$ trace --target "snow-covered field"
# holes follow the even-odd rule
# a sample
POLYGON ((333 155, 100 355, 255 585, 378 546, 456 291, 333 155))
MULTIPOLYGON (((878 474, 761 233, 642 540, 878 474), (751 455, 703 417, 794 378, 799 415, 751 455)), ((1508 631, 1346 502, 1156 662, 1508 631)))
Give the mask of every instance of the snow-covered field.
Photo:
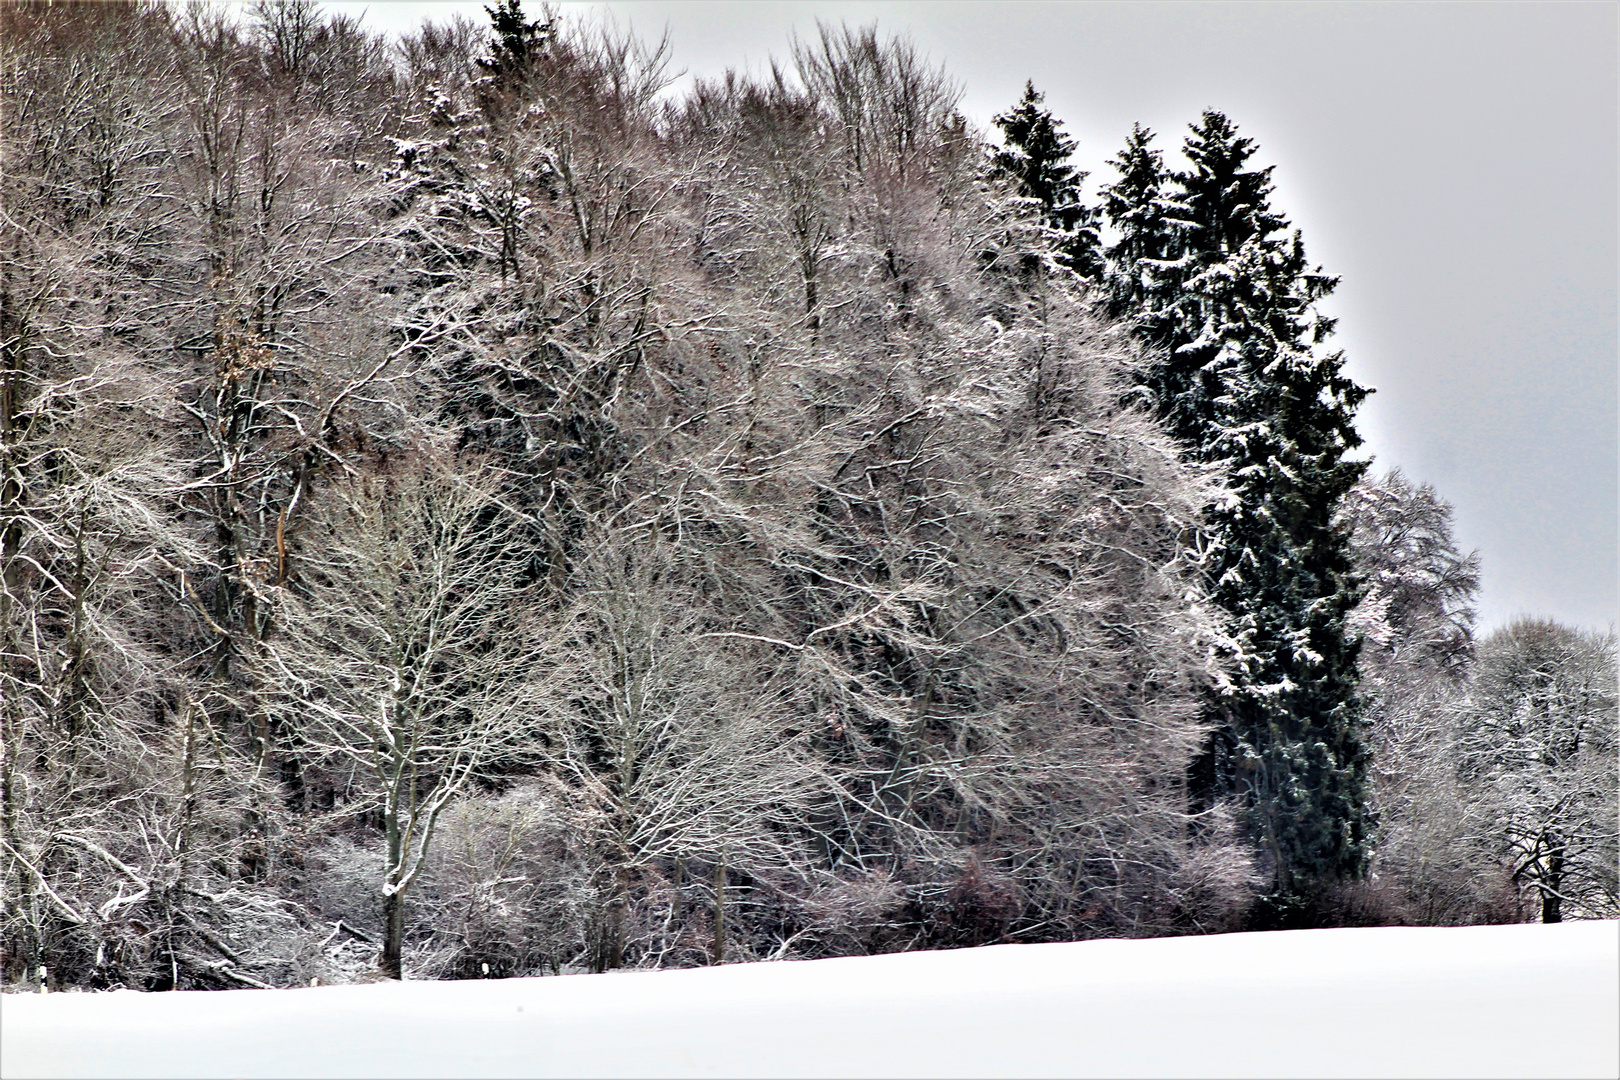
POLYGON ((402 983, 218 993, 5 995, 0 1001, 0 1074, 5 1077, 950 1076, 1615 1076, 1620 1073, 1620 923, 1588 922, 1547 926, 1347 929, 1021 946, 685 970, 477 982, 402 983))

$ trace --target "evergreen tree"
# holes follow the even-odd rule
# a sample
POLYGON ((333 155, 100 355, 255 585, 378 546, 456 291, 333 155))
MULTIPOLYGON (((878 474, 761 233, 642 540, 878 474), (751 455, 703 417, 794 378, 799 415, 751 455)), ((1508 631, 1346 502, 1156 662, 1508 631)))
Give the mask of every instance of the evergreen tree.
POLYGON ((1333 515, 1366 466, 1345 456, 1360 443, 1353 414, 1367 392, 1343 374, 1343 353, 1317 351, 1333 328, 1313 307, 1337 282, 1308 264, 1299 233, 1270 203, 1270 170, 1247 167, 1255 148, 1222 114, 1210 111, 1193 128, 1184 148, 1191 168, 1172 175, 1176 198, 1153 200, 1154 167, 1143 138, 1135 137, 1122 159, 1133 169, 1115 195, 1143 192, 1116 220, 1134 223, 1136 241, 1168 244, 1148 295, 1149 325, 1167 347, 1163 360, 1145 377, 1163 416, 1193 457, 1222 467, 1235 497, 1212 509, 1209 572, 1213 596, 1231 620, 1237 676, 1218 704, 1218 730, 1193 771, 1197 799, 1240 798, 1273 875, 1272 899, 1285 908, 1327 883, 1361 874, 1367 857, 1366 761, 1356 686, 1359 639, 1347 622, 1361 592, 1351 566, 1348 530, 1333 515))
POLYGON ((1040 202, 1049 225, 1060 234, 1058 242, 1061 263, 1084 277, 1097 279, 1102 271, 1095 212, 1080 202, 1080 186, 1089 173, 1075 169, 1066 164, 1078 144, 1064 132, 1062 126, 1042 104, 1045 96, 1034 89, 1032 82, 1026 82, 1026 89, 1017 106, 993 119, 1003 134, 1006 145, 994 155, 993 162, 998 171, 1019 180, 1023 194, 1040 202))
POLYGON ((1160 151, 1151 148, 1154 132, 1135 123, 1122 152, 1108 163, 1121 175, 1118 183, 1103 187, 1101 212, 1116 235, 1115 243, 1106 248, 1104 276, 1112 316, 1134 318, 1143 337, 1161 345, 1164 332, 1162 312, 1174 295, 1169 276, 1178 245, 1171 219, 1182 209, 1170 197, 1170 178, 1160 151))
POLYGON ((497 83, 504 83, 524 70, 533 54, 537 54, 551 38, 554 28, 553 22, 542 19, 530 22, 524 16, 520 0, 503 0, 496 8, 484 7, 491 21, 490 56, 476 60, 478 65, 496 79, 497 83))

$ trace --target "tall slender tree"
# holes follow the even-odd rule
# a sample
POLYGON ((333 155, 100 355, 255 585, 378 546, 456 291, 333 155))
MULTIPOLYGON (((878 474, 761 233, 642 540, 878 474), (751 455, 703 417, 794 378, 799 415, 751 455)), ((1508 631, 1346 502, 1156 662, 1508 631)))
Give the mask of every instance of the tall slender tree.
POLYGON ((1356 569, 1366 580, 1367 594, 1352 617, 1365 642, 1359 659, 1371 762, 1368 797, 1379 818, 1377 848, 1368 870, 1380 879, 1380 893, 1425 925, 1469 925, 1515 917, 1510 868, 1500 862, 1494 801, 1463 769, 1469 680, 1475 654, 1474 601, 1479 584, 1480 556, 1459 549, 1453 531, 1451 506, 1428 484, 1413 484, 1398 471, 1363 478, 1345 499, 1339 516, 1350 529, 1356 569))
POLYGON ((1157 193, 1156 163, 1137 132, 1120 160, 1132 170, 1111 190, 1110 217, 1165 248, 1144 254, 1116 245, 1115 281, 1133 272, 1121 262, 1133 256, 1156 269, 1151 291, 1144 296, 1149 326, 1166 351, 1144 377, 1164 419, 1191 457, 1221 467, 1234 497, 1211 508, 1208 570, 1213 596, 1230 620, 1236 677, 1215 704, 1217 731, 1194 767, 1193 792, 1202 804, 1235 796, 1248 811, 1253 834, 1271 871, 1274 910, 1286 911, 1327 883, 1361 874, 1367 857, 1366 760, 1356 688, 1358 637, 1346 620, 1360 598, 1345 527, 1333 519, 1341 500, 1367 467, 1346 454, 1360 444, 1353 413, 1368 391, 1343 374, 1343 353, 1321 351, 1334 323, 1314 309, 1338 281, 1308 264, 1300 235, 1271 203, 1270 168, 1249 167, 1256 146, 1218 112, 1207 111, 1185 141, 1189 170, 1171 174, 1173 198, 1157 193))
POLYGON ((1062 124, 1043 106, 1044 96, 1028 81, 1022 98, 1011 110, 995 117, 993 121, 1002 132, 1006 145, 993 156, 994 165, 999 171, 1018 180, 1023 194, 1040 202, 1049 226, 1056 231, 1060 260, 1083 277, 1100 278, 1102 267, 1096 212, 1081 201, 1081 184, 1089 174, 1067 164, 1078 143, 1064 132, 1062 124))

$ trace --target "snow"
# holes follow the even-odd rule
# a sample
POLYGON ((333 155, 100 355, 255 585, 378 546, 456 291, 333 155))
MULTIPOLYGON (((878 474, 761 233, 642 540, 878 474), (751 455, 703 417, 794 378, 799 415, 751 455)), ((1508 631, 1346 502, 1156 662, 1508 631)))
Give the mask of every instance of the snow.
POLYGON ((421 982, 205 993, 8 994, 0 998, 0 1074, 6 1077, 713 1076, 1615 1076, 1620 1073, 1620 922, 1496 927, 1338 929, 1147 940, 1024 945, 687 970, 472 982, 421 982))

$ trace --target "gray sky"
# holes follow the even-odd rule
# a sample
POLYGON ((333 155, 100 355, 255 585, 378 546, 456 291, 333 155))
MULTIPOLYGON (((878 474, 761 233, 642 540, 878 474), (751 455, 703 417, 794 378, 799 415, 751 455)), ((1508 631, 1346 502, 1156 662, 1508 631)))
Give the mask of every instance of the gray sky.
MULTIPOLYGON (((1223 110, 1260 146, 1257 162, 1276 164, 1274 202, 1302 228, 1309 254, 1343 279, 1327 310, 1342 317, 1337 340, 1356 379, 1379 390, 1362 409, 1360 426, 1378 463, 1434 485, 1456 508, 1458 540, 1482 555, 1481 627, 1489 628, 1523 612, 1602 629, 1617 620, 1617 270, 1617 8, 1614 4, 1328 3, 687 3, 646 1, 559 5, 570 14, 602 8, 648 37, 668 30, 676 68, 704 77, 785 54, 790 32, 813 33, 816 19, 868 23, 909 35, 965 85, 964 112, 984 127, 1032 80, 1075 137, 1092 196, 1134 120, 1153 128, 1172 162, 1188 124, 1207 106, 1223 110)), ((479 4, 395 2, 328 6, 366 12, 372 26, 395 30, 459 9, 484 21, 479 4)))

